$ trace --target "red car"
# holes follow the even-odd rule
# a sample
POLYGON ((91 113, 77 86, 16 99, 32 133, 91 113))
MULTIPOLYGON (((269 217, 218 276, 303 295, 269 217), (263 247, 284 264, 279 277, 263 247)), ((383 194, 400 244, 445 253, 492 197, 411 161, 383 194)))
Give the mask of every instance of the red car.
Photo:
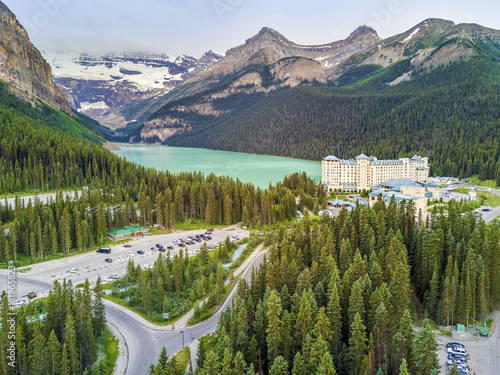
POLYGON ((129 244, 124 244, 123 246, 127 248, 130 248, 132 246, 129 244))

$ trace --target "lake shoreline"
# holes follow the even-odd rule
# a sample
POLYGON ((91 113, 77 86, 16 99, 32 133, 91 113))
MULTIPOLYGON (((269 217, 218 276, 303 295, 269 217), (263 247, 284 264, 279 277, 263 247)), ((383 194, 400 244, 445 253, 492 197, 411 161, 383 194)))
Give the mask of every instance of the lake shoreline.
POLYGON ((160 145, 153 145, 118 143, 110 150, 117 155, 135 163, 160 170, 167 170, 172 173, 189 172, 201 172, 207 175, 211 173, 220 176, 226 175, 234 179, 238 179, 245 183, 249 182, 260 188, 268 188, 269 183, 274 184, 282 181, 285 176, 298 172, 303 172, 321 182, 321 162, 299 159, 283 156, 266 155, 188 147, 180 147, 160 145))

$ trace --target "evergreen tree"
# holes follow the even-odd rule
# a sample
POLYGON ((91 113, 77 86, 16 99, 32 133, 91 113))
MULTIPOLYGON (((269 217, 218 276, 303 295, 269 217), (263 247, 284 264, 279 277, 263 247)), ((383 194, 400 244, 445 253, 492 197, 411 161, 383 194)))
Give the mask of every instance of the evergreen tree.
POLYGON ((431 371, 435 370, 439 371, 439 367, 437 355, 438 347, 436 340, 436 336, 428 319, 424 319, 422 323, 420 331, 417 333, 415 341, 415 348, 416 366, 417 374, 426 375, 431 374, 431 371))

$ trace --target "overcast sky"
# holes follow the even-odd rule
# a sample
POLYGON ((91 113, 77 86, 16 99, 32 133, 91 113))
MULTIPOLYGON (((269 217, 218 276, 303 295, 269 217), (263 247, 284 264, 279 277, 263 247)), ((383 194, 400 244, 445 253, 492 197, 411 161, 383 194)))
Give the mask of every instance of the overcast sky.
POLYGON ((364 24, 372 26, 382 38, 403 32, 427 18, 443 18, 459 23, 476 23, 495 29, 500 29, 500 0, 484 0, 475 3, 470 0, 299 0, 1 0, 13 11, 28 32, 33 43, 42 51, 103 53, 127 51, 131 52, 140 51, 163 52, 173 56, 186 54, 198 57, 206 51, 212 49, 223 53, 228 49, 240 44, 266 26, 276 29, 290 40, 300 44, 322 44, 346 38, 356 27, 364 24))

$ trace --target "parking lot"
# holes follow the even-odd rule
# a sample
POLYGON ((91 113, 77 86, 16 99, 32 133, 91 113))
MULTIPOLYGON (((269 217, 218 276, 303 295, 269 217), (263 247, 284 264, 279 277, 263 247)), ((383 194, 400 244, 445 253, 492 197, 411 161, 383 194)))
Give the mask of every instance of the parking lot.
POLYGON ((500 322, 500 312, 497 311, 491 316, 494 320, 490 330, 490 335, 488 338, 479 336, 474 330, 468 330, 464 333, 459 333, 453 329, 453 337, 438 335, 437 340, 439 345, 438 358, 442 374, 448 374, 448 369, 447 363, 448 355, 446 348, 446 344, 456 342, 464 345, 467 352, 467 366, 471 375, 499 375, 500 373, 500 343, 500 335, 498 335, 498 326, 500 322))
MULTIPOLYGON (((193 236, 204 234, 206 230, 195 230, 191 231, 177 231, 173 233, 148 236, 130 240, 127 245, 117 244, 110 246, 111 253, 100 253, 92 251, 25 267, 29 271, 16 273, 17 286, 16 291, 16 300, 27 300, 28 292, 36 292, 38 297, 46 297, 55 280, 71 279, 74 286, 88 278, 90 282, 94 282, 99 275, 103 279, 112 275, 124 276, 129 259, 134 259, 135 264, 141 266, 142 268, 152 266, 160 253, 155 245, 160 244, 165 248, 172 246, 171 257, 179 253, 181 249, 188 252, 189 257, 195 255, 201 245, 202 241, 180 247, 177 245, 169 245, 178 240, 193 236), (150 249, 155 246, 155 251, 150 249), (111 262, 105 260, 111 258, 111 262)), ((236 226, 222 228, 216 228, 211 235, 211 239, 206 241, 209 247, 215 247, 216 243, 224 242, 227 237, 236 236, 240 238, 248 237, 249 231, 241 229, 236 226)), ((0 275, 0 282, 6 283, 7 272, 0 275)))

